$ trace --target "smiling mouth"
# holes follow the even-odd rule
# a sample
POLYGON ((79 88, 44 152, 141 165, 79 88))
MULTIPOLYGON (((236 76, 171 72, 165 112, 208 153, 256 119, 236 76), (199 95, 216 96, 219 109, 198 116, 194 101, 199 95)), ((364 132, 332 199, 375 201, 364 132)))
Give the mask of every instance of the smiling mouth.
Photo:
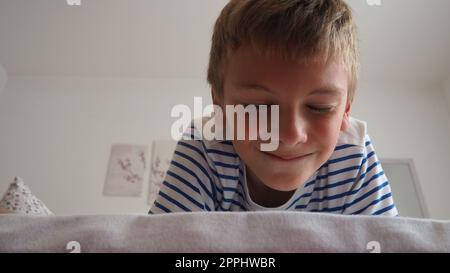
POLYGON ((265 154, 266 154, 272 158, 277 160, 287 162, 299 160, 304 158, 312 154, 312 153, 301 155, 300 156, 296 155, 278 155, 265 152, 265 154))

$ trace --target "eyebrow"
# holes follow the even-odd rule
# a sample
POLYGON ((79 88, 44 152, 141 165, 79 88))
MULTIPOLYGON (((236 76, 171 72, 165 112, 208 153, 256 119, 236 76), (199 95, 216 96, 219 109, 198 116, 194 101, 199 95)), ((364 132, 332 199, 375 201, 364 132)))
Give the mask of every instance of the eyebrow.
POLYGON ((307 95, 334 95, 343 94, 345 91, 341 88, 338 87, 334 85, 327 85, 320 88, 314 90, 310 93, 307 95))
POLYGON ((273 93, 273 91, 266 87, 262 85, 253 83, 249 83, 241 82, 242 83, 237 83, 236 86, 237 88, 247 90, 259 90, 271 93, 273 93))
MULTIPOLYGON (((331 85, 325 85, 319 88, 315 89, 307 95, 337 95, 342 94, 346 91, 341 88, 335 85, 329 84, 331 85)), ((274 92, 270 89, 262 85, 254 83, 248 83, 243 82, 235 84, 237 85, 235 86, 240 89, 247 90, 259 90, 271 93, 273 93, 274 92)))

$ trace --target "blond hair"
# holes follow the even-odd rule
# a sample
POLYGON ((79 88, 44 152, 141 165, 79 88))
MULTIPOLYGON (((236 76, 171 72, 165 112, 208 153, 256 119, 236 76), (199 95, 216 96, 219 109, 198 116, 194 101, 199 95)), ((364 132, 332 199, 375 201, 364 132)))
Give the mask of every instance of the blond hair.
POLYGON ((222 11, 215 24, 212 39, 207 79, 213 90, 221 97, 223 91, 224 69, 228 57, 243 44, 249 44, 256 50, 264 55, 279 54, 286 58, 307 61, 326 61, 341 56, 351 77, 348 89, 348 101, 352 102, 358 81, 359 59, 357 35, 357 30, 353 20, 351 8, 342 0, 231 0, 222 11))

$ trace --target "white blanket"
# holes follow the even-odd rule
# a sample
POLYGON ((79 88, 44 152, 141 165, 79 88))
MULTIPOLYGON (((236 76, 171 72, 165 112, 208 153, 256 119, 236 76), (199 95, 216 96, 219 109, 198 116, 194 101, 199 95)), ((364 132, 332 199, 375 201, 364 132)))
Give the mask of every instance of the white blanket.
POLYGON ((10 215, 0 216, 0 252, 70 252, 67 248, 83 252, 267 252, 450 252, 450 221, 444 221, 406 218, 398 217, 394 218, 362 216, 347 216, 313 213, 291 212, 266 212, 218 213, 204 212, 202 213, 178 213, 162 215, 106 215, 74 216, 28 216, 10 215))

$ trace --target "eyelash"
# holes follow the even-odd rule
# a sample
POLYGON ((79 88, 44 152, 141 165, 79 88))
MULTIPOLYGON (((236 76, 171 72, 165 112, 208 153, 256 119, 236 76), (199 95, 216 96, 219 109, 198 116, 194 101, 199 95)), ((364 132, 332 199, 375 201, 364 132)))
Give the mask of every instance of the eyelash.
POLYGON ((322 107, 306 106, 312 111, 316 113, 323 114, 325 114, 330 112, 335 108, 333 107, 322 107))

